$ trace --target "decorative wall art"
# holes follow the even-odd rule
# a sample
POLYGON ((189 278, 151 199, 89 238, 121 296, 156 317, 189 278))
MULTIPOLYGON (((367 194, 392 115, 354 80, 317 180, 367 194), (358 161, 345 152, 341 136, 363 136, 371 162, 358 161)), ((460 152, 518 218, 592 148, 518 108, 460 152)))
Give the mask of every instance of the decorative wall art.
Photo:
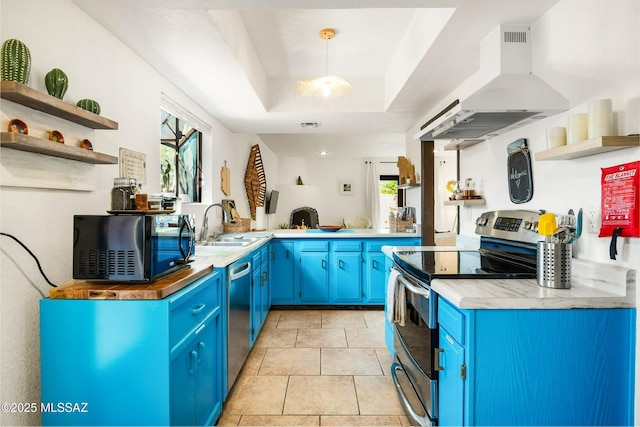
POLYGON ((252 219, 256 221, 256 207, 264 207, 266 196, 266 186, 267 186, 265 174, 260 152, 259 145, 255 144, 251 149, 246 172, 245 175, 245 185, 252 219))
POLYGON ((353 193, 353 182, 350 180, 343 180, 339 181, 339 194, 345 196, 351 196, 353 193))

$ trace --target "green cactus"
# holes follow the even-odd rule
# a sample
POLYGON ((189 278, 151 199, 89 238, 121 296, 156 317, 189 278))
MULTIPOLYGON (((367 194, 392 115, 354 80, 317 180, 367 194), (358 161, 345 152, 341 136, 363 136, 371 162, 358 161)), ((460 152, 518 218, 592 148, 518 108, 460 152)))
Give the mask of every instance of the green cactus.
POLYGON ((45 83, 47 90, 50 95, 55 97, 59 99, 62 99, 67 90, 68 86, 68 78, 66 74, 61 70, 57 68, 54 68, 46 74, 45 79, 45 83))
POLYGON ((1 53, 0 52, 1 59, 0 63, 1 67, 1 77, 3 81, 16 81, 22 84, 27 85, 29 81, 31 65, 31 58, 29 50, 24 43, 16 39, 8 39, 2 44, 1 53))
POLYGON ((101 110, 99 105, 98 102, 90 99, 80 99, 82 100, 78 101, 76 105, 81 108, 91 112, 99 115, 101 110))

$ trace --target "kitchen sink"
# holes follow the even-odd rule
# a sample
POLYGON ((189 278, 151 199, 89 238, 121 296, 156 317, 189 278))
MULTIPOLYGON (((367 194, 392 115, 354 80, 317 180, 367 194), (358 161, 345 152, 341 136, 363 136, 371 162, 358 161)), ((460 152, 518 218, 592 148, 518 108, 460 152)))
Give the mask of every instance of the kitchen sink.
POLYGON ((251 237, 239 235, 240 236, 227 236, 223 237, 217 242, 216 243, 220 242, 239 243, 252 243, 260 239, 260 237, 251 237))
POLYGON ((252 242, 250 241, 244 241, 242 240, 238 241, 233 241, 223 240, 219 241, 216 241, 210 242, 202 246, 216 246, 235 247, 239 247, 248 245, 252 242))

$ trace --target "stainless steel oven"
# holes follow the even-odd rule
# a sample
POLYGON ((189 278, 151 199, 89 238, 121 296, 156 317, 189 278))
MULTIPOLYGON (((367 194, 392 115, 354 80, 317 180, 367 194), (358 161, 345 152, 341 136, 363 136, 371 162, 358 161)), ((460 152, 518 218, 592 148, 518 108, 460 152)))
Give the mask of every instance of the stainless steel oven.
POLYGON ((510 211, 496 211, 483 213, 476 221, 476 234, 480 235, 480 247, 476 250, 454 250, 435 247, 420 247, 407 251, 397 251, 393 254, 395 274, 391 276, 397 282, 388 288, 395 289, 396 294, 392 301, 405 301, 400 306, 404 308, 403 320, 393 322, 395 358, 391 367, 391 374, 408 416, 420 426, 437 425, 439 404, 438 397, 438 372, 434 362, 434 352, 438 351, 438 329, 437 314, 438 297, 431 287, 431 281, 440 278, 458 279, 497 278, 503 279, 536 278, 537 242, 540 238, 536 231, 539 212, 514 210, 510 211))
POLYGON ((434 368, 432 358, 434 349, 438 347, 438 332, 436 316, 436 296, 426 283, 416 280, 397 267, 393 267, 401 273, 398 279, 399 285, 404 288, 404 306, 405 314, 403 323, 396 323, 394 330, 394 347, 396 354, 396 359, 391 366, 391 374, 406 411, 420 425, 433 425, 437 415, 437 373, 434 368))

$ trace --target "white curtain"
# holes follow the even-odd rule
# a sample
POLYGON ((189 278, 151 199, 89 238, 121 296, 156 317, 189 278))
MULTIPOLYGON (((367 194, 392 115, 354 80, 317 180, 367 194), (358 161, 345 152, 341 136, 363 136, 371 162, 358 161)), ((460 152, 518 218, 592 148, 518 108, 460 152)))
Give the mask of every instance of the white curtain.
POLYGON ((379 180, 378 163, 369 161, 366 164, 367 173, 366 184, 366 203, 367 213, 371 220, 373 230, 382 228, 380 213, 379 180))

